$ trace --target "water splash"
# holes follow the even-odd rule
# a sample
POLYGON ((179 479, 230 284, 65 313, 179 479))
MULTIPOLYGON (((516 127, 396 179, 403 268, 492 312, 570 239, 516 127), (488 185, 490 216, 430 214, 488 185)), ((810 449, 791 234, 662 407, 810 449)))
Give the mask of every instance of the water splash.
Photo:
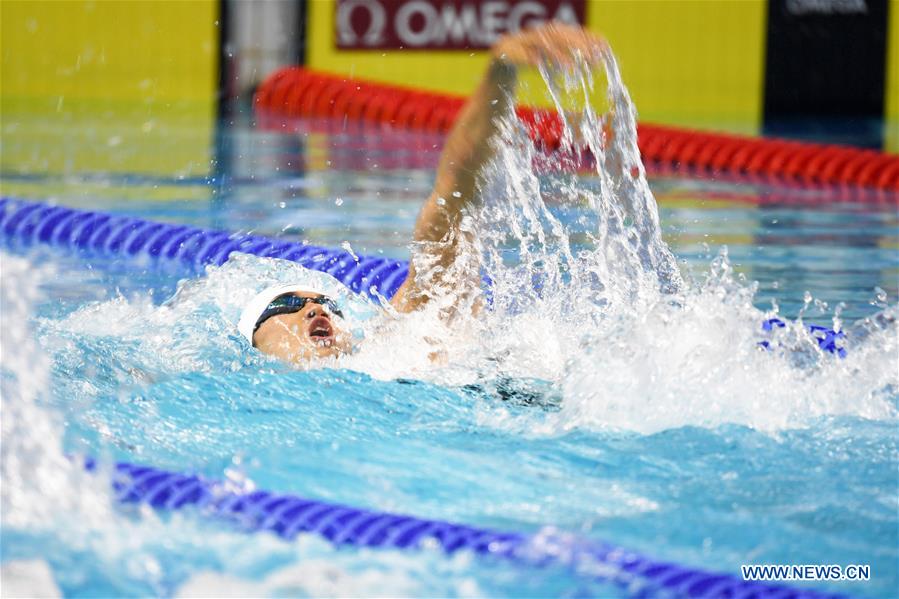
MULTIPOLYGON (((703 282, 684 281, 675 258, 662 239, 657 206, 648 185, 637 147, 636 113, 610 50, 601 56, 602 79, 583 63, 563 74, 542 69, 544 83, 563 121, 561 163, 586 153, 594 157, 592 173, 543 172, 547 159, 536 151, 523 125, 511 114, 502 122, 494 159, 482 179, 483 205, 464 215, 459 242, 467 249, 446 281, 489 281, 489 302, 449 285, 426 309, 412 315, 396 315, 386 305, 383 317, 371 318, 376 309, 329 279, 317 284, 358 309, 352 325, 360 344, 353 356, 312 365, 357 370, 380 379, 417 378, 452 387, 475 383, 498 389, 508 381, 542 381, 560 410, 547 415, 542 424, 486 413, 483 424, 551 435, 578 428, 612 427, 647 432, 688 425, 711 427, 732 422, 766 430, 806 425, 823 415, 848 414, 878 419, 896 418, 895 321, 875 323, 870 334, 849 336, 850 357, 843 361, 821 353, 800 322, 777 331, 769 351, 760 350, 761 322, 778 314, 753 307, 755 287, 736 278, 725 253, 713 261, 703 282), (605 81, 608 110, 599 115, 589 103, 598 80, 605 81)), ((284 368, 250 349, 234 328, 241 305, 263 286, 325 276, 283 261, 237 256, 220 268, 210 268, 205 278, 183 283, 175 298, 161 306, 120 299, 83 308, 64 321, 44 323, 57 341, 56 354, 70 373, 98 368, 84 356, 98 356, 110 382, 125 385, 141 377, 149 382, 179 372, 284 368)), ((422 273, 432 267, 415 251, 422 273)), ((91 386, 103 377, 85 376, 91 386)))
MULTIPOLYGON (((807 425, 824 415, 848 414, 876 419, 895 419, 899 380, 894 363, 897 353, 895 317, 873 323, 876 334, 849 336, 854 348, 846 361, 821 352, 800 321, 781 330, 767 352, 759 348, 762 320, 778 315, 752 306, 756 287, 735 277, 725 250, 712 262, 705 280, 688 284, 680 275, 675 258, 662 239, 657 206, 648 185, 637 147, 636 113, 611 51, 602 53, 609 111, 597 116, 589 102, 595 82, 591 69, 583 63, 564 73, 540 70, 563 126, 560 164, 586 153, 595 157, 592 175, 546 172, 534 166, 547 163, 530 142, 524 127, 510 114, 504 122, 493 163, 487 168, 482 185, 484 205, 467 213, 461 228, 490 283, 491 307, 467 322, 455 322, 443 332, 441 350, 454 367, 425 377, 457 385, 464 372, 486 379, 538 377, 549 381, 562 390, 561 411, 537 428, 553 434, 574 428, 612 427, 647 432, 690 425, 711 427, 734 422, 767 431, 807 425)), ((423 315, 414 324, 434 337, 436 324, 423 315)), ((472 302, 450 295, 443 306, 454 301, 470 310, 472 302)), ((471 255, 456 268, 470 269, 471 255)), ((471 273, 459 272, 451 278, 462 280, 471 273)), ((415 339, 413 331, 405 329, 404 338, 415 339)), ((835 326, 842 324, 836 311, 835 326)))
POLYGON ((2 295, 2 395, 2 493, 4 560, 17 560, 7 564, 6 573, 12 575, 11 583, 32 593, 59 585, 64 588, 86 572, 59 570, 53 566, 79 555, 91 554, 93 567, 107 568, 115 578, 118 569, 109 565, 127 555, 134 560, 131 573, 154 586, 158 581, 157 562, 140 547, 148 537, 147 519, 130 520, 119 515, 113 509, 108 472, 101 469, 101 476, 88 475, 74 456, 68 458, 64 446, 64 424, 58 413, 47 406, 52 401, 48 394, 52 362, 30 327, 32 310, 42 299, 41 284, 52 276, 51 271, 18 257, 3 255, 2 295))
POLYGON ((583 63, 565 73, 540 70, 558 114, 563 116, 562 149, 557 153, 560 161, 586 153, 593 157, 593 175, 566 173, 538 174, 533 165, 541 159, 522 126, 513 118, 507 118, 494 163, 486 171, 484 187, 485 208, 474 211, 469 225, 494 285, 494 298, 501 310, 523 296, 538 302, 552 295, 566 295, 570 303, 588 303, 605 312, 627 305, 627 310, 660 301, 660 294, 676 295, 684 286, 673 255, 662 239, 657 206, 646 179, 637 147, 635 111, 610 50, 601 53, 608 81, 608 112, 598 117, 588 100, 593 95, 594 77, 590 67, 583 63), (510 249, 517 250, 517 268, 509 271, 507 257, 510 249), (571 111, 571 96, 582 99, 579 111, 571 111))
POLYGON ((3 307, 3 317, 0 321, 2 332, 0 395, 3 447, 1 472, 3 484, 0 491, 4 525, 40 531, 53 530, 72 511, 104 517, 103 506, 108 495, 65 457, 62 445, 62 421, 40 404, 45 401, 50 369, 49 357, 38 344, 29 325, 31 310, 40 298, 40 283, 52 274, 47 268, 39 269, 25 259, 3 255, 3 275, 0 279, 0 303, 3 307), (85 492, 71 495, 65 491, 72 485, 81 485, 85 492))

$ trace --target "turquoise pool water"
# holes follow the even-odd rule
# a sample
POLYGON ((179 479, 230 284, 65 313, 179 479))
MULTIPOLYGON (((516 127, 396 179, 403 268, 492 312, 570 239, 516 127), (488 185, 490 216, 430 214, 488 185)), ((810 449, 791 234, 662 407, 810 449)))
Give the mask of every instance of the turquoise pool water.
MULTIPOLYGON (((435 322, 415 318, 338 366, 303 372, 263 358, 241 341, 232 324, 235 298, 262 277, 291 278, 299 267, 248 257, 236 259, 175 291, 183 274, 106 258, 78 258, 46 250, 4 256, 4 480, 3 561, 28 560, 27 574, 70 595, 249 595, 604 596, 625 594, 582 573, 551 568, 527 570, 467 555, 336 549, 313 537, 289 545, 266 535, 246 536, 191 513, 163 514, 114 506, 103 478, 84 474, 62 457, 64 453, 135 462, 226 479, 238 489, 261 488, 365 507, 521 532, 552 530, 614 542, 657 558, 737 575, 741 564, 870 564, 871 581, 805 584, 858 596, 891 597, 899 586, 896 324, 864 336, 853 325, 878 313, 896 314, 898 265, 896 206, 810 202, 773 201, 772 190, 679 180, 652 180, 663 236, 686 280, 677 301, 644 301, 644 289, 592 288, 612 316, 602 319, 583 288, 556 288, 518 303, 506 297, 521 273, 510 249, 527 244, 548 277, 547 250, 568 247, 576 257, 559 269, 568 285, 588 285, 580 264, 593 244, 582 236, 607 214, 563 198, 546 209, 567 232, 563 241, 495 238, 498 309, 438 346, 450 358, 436 365, 423 356, 435 322), (761 320, 772 315, 851 330, 846 360, 817 352, 798 326, 788 331, 779 350, 760 351, 761 320)), ((211 184, 217 190, 210 200, 178 199, 181 181, 160 179, 139 184, 169 187, 168 201, 141 201, 132 178, 104 177, 104 194, 93 193, 97 179, 72 176, 41 199, 157 220, 242 231, 403 258, 417 210, 428 193, 440 140, 404 135, 388 151, 368 136, 337 134, 311 139, 296 131, 263 132, 242 124, 225 129, 222 146, 230 158, 211 184), (402 160, 383 166, 403 146, 422 148, 413 167, 402 160), (314 157, 327 168, 309 169, 314 157)), ((580 195, 600 184, 586 175, 572 185, 580 195)))

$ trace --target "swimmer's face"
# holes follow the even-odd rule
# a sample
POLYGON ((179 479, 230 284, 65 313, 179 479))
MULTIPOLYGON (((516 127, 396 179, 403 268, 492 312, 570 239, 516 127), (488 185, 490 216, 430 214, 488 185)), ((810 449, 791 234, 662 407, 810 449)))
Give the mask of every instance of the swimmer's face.
MULTIPOLYGON (((341 318, 333 314, 328 305, 309 302, 296 312, 271 316, 260 325, 253 336, 254 345, 262 352, 289 362, 303 363, 316 358, 338 357, 343 354, 349 353, 352 347, 349 334, 340 328, 341 318)), ((324 297, 316 294, 295 293, 289 295, 317 299, 324 297)))

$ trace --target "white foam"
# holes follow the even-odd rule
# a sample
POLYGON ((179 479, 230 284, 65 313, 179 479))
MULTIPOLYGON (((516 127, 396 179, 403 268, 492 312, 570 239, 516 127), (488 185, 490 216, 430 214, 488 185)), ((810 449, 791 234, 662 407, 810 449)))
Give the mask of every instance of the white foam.
POLYGON ((440 596, 475 597, 484 596, 485 592, 471 575, 472 555, 464 551, 449 557, 435 547, 425 547, 418 553, 407 553, 394 550, 376 549, 362 549, 349 553, 330 548, 321 540, 304 537, 292 547, 284 545, 275 552, 283 556, 292 555, 294 559, 286 565, 268 569, 264 576, 245 575, 247 568, 239 563, 234 564, 236 572, 226 573, 208 570, 195 573, 177 589, 176 597, 272 597, 295 596, 326 597, 355 597, 440 596))
POLYGON ((77 467, 65 458, 62 446, 62 424, 57 416, 39 405, 47 386, 49 363, 47 355, 37 344, 29 326, 32 307, 40 298, 39 283, 51 273, 46 269, 39 269, 25 259, 2 255, 3 270, 0 279, 0 303, 3 307, 3 317, 0 321, 2 345, 0 363, 2 370, 0 401, 2 408, 2 487, 0 491, 4 526, 20 527, 32 530, 52 530, 68 517, 67 512, 83 510, 93 514, 96 505, 103 502, 106 495, 77 467), (82 493, 69 493, 72 486, 81 486, 82 493))
POLYGON ((15 560, 0 564, 0 596, 5 598, 24 597, 47 599, 63 596, 56 584, 52 572, 48 564, 42 560, 15 560))

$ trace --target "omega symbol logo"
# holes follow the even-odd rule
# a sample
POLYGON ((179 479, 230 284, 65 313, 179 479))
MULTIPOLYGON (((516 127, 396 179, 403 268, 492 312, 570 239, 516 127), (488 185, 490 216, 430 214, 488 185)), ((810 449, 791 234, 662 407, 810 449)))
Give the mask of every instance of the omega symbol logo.
POLYGON ((384 8, 378 0, 348 0, 339 4, 337 15, 338 33, 340 43, 346 45, 353 45, 357 43, 359 37, 353 27, 352 22, 353 13, 359 8, 369 13, 368 25, 362 36, 362 43, 367 46, 376 46, 382 42, 386 21, 386 13, 384 8))

